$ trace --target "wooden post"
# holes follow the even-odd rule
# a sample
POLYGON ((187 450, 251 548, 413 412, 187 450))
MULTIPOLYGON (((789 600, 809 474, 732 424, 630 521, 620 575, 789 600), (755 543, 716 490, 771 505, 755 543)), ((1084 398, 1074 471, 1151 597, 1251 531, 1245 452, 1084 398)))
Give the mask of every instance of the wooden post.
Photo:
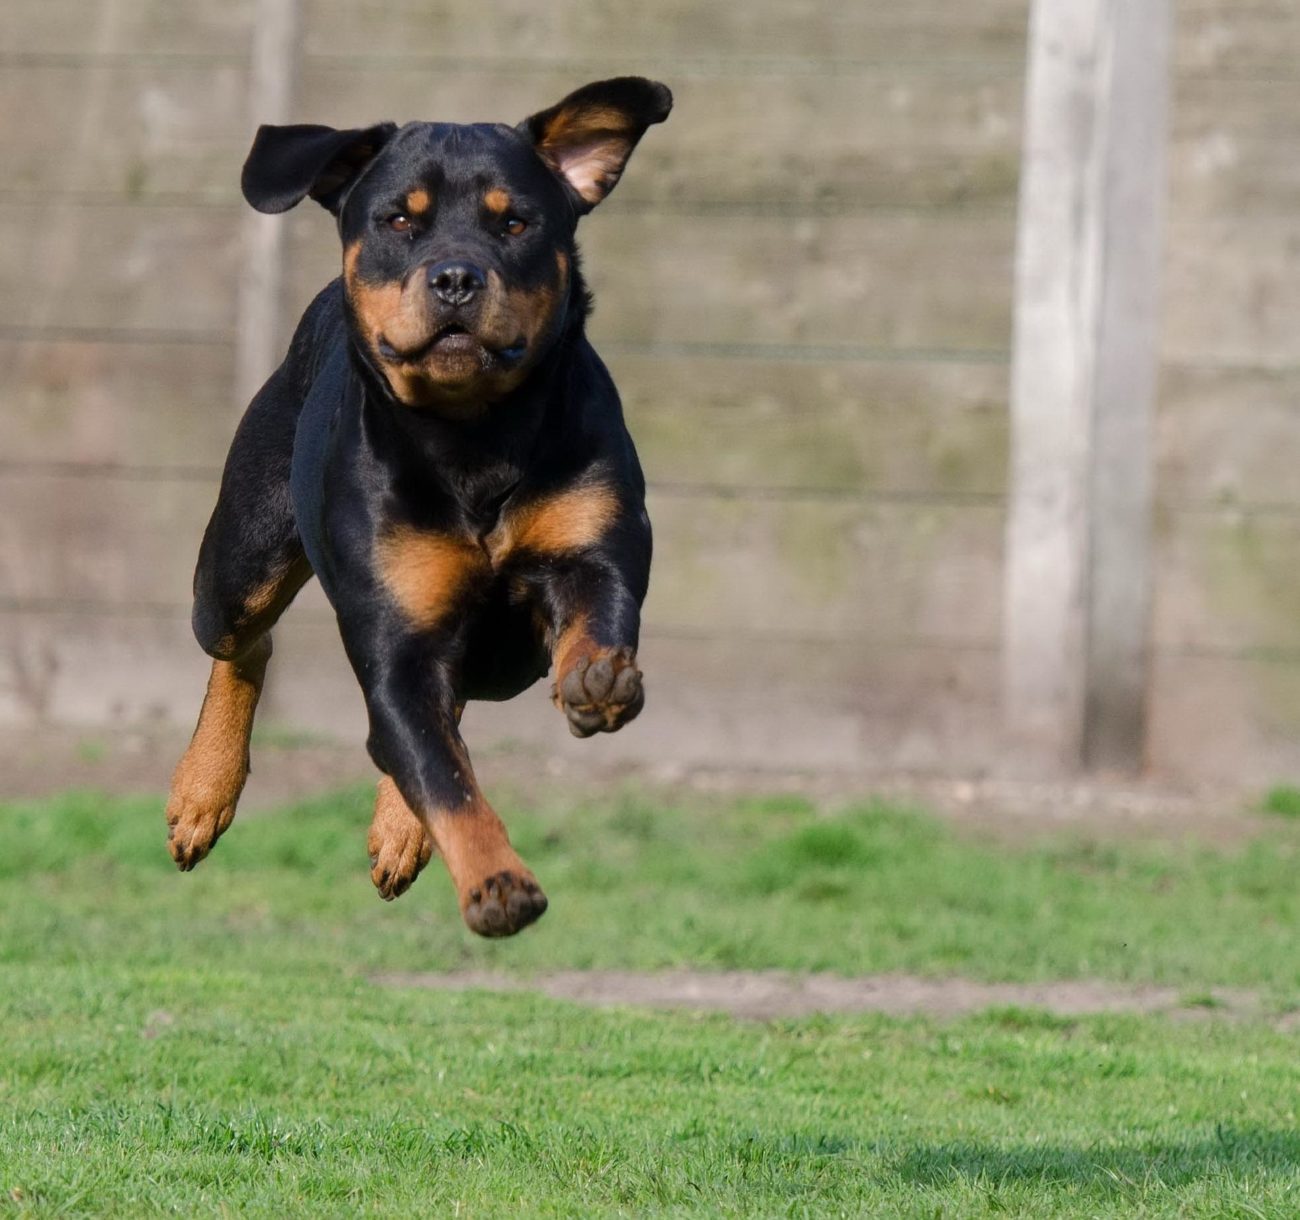
MULTIPOLYGON (((234 385, 237 411, 241 413, 283 358, 285 340, 282 323, 286 221, 283 216, 265 215, 248 208, 243 219, 242 263, 239 276, 236 333, 234 385)), ((301 0, 256 0, 253 17, 248 119, 249 144, 256 129, 262 123, 282 124, 290 121, 295 87, 301 0)), ((261 698, 263 724, 275 721, 281 703, 277 671, 273 666, 261 698)))
MULTIPOLYGON (((281 329, 285 218, 256 213, 250 209, 244 218, 242 267, 240 272, 236 332, 235 389, 238 408, 241 412, 283 357, 281 329)), ((249 98, 249 143, 258 124, 289 122, 295 85, 300 0, 257 0, 254 10, 249 98)))
POLYGON ((1151 432, 1158 350, 1158 291, 1163 214, 1170 0, 1033 0, 1018 236, 1011 404, 1012 438, 1004 617, 1004 714, 1017 765, 1024 769, 1138 768, 1143 758, 1150 577, 1151 432))

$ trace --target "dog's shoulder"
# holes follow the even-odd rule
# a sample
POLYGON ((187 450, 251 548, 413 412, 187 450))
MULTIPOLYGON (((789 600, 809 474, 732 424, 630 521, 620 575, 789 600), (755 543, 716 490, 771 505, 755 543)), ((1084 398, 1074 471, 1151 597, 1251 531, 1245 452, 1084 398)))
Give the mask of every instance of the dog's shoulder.
POLYGON ((305 394, 327 366, 333 353, 345 349, 348 342, 343 281, 340 276, 328 283, 307 306, 296 327, 287 352, 284 364, 301 390, 305 394))

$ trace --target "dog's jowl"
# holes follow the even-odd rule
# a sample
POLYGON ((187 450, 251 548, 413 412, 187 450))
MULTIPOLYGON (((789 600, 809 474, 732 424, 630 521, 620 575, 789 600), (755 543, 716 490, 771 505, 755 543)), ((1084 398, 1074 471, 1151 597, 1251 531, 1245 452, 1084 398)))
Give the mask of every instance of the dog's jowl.
POLYGON ((342 245, 342 275, 321 292, 301 319, 286 358, 251 403, 236 433, 195 573, 194 629, 213 666, 197 729, 174 777, 167 813, 170 851, 180 869, 194 868, 229 825, 247 775, 250 732, 271 649, 270 628, 313 574, 329 598, 369 712, 368 750, 381 773, 369 839, 373 881, 385 899, 401 895, 437 849, 452 876, 467 925, 488 937, 512 934, 541 916, 548 901, 477 786, 458 724, 467 700, 511 698, 553 669, 555 700, 576 736, 616 730, 640 712, 644 694, 635 652, 652 551, 642 475, 609 374, 583 334, 589 304, 575 244, 576 222, 610 193, 646 128, 667 118, 672 98, 666 87, 638 77, 590 84, 518 125, 416 123, 341 130, 315 126, 262 127, 242 171, 243 194, 258 211, 281 213, 309 197, 334 215, 342 245))

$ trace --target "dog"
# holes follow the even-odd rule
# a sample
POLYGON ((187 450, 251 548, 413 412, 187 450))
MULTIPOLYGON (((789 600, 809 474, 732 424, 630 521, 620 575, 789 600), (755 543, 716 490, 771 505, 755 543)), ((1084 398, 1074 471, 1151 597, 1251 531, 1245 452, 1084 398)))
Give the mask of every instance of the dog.
POLYGON ((387 123, 347 131, 312 125, 260 127, 241 174, 243 196, 258 212, 282 213, 309 197, 334 215, 342 245, 342 273, 304 311, 284 360, 250 404, 236 431, 197 561, 192 622, 196 639, 214 662, 194 735, 174 774, 166 810, 169 853, 183 872, 195 868, 230 824, 248 773, 251 727, 271 652, 270 630, 313 574, 331 604, 368 712, 368 752, 381 773, 368 841, 374 885, 388 901, 406 891, 437 849, 451 875, 465 924, 484 937, 510 936, 542 916, 548 901, 477 785, 458 725, 467 700, 508 700, 554 670, 553 699, 578 737, 617 730, 640 713, 645 698, 636 649, 653 548, 642 473, 611 376, 584 335, 590 304, 575 243, 576 223, 612 191, 645 130, 667 118, 673 102, 668 87, 636 76, 591 83, 514 127, 499 124, 387 123))

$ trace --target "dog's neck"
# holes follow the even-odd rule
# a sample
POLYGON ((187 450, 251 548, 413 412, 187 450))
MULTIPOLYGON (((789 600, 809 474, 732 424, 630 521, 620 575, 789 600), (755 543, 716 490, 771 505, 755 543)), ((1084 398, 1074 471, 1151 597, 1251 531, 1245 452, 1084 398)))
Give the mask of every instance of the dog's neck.
POLYGON ((484 405, 479 412, 449 415, 434 407, 414 408, 397 401, 380 378, 353 348, 354 392, 358 393, 365 442, 380 465, 409 490, 440 491, 454 500, 469 519, 493 520, 545 443, 548 435, 560 432, 559 419, 567 407, 566 380, 573 351, 583 340, 582 316, 571 319, 522 384, 502 401, 484 405))

